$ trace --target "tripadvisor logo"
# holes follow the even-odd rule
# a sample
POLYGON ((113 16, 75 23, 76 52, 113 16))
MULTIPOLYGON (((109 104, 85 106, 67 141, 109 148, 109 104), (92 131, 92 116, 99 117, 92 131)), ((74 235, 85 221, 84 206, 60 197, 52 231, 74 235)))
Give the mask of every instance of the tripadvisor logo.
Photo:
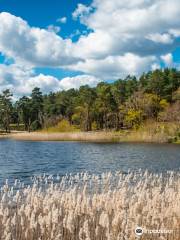
POLYGON ((144 228, 144 229, 141 227, 136 227, 135 232, 135 233, 137 236, 141 236, 144 234, 142 233, 147 234, 172 234, 173 232, 173 230, 162 229, 154 230, 148 230, 144 228))
POLYGON ((138 236, 141 236, 143 233, 143 229, 141 227, 137 227, 135 230, 135 234, 138 236))

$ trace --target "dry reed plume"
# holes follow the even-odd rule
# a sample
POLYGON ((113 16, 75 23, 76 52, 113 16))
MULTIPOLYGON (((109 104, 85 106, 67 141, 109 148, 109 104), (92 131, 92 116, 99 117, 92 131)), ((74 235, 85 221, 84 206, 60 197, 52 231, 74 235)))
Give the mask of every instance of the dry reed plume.
POLYGON ((77 141, 96 142, 105 142, 120 141, 120 136, 121 138, 122 134, 111 132, 74 132, 58 133, 34 132, 30 133, 24 132, 26 133, 12 134, 11 133, 10 137, 16 140, 20 140, 37 141, 77 141))
POLYGON ((2 187, 0 197, 0 239, 5 240, 105 240, 131 240, 136 239, 134 229, 138 226, 148 230, 171 230, 171 233, 159 234, 149 234, 145 233, 139 238, 146 240, 152 239, 171 240, 180 240, 180 173, 168 172, 165 174, 158 174, 139 171, 132 173, 124 174, 120 172, 114 173, 105 173, 98 176, 85 173, 74 175, 68 175, 63 177, 43 176, 33 178, 33 182, 32 186, 25 186, 17 180, 13 186, 7 183, 2 187))

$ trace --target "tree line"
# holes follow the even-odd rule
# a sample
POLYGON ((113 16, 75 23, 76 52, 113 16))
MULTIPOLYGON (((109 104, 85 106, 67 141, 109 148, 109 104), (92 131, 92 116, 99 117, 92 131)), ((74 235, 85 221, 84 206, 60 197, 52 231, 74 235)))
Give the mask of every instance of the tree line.
POLYGON ((176 69, 164 69, 162 70, 157 70, 142 74, 138 79, 132 76, 128 76, 124 79, 120 79, 112 83, 103 82, 99 83, 96 87, 82 86, 77 90, 73 89, 43 95, 41 91, 38 87, 34 88, 30 96, 24 96, 20 98, 15 102, 12 101, 12 94, 8 88, 0 94, 0 128, 8 133, 14 125, 16 130, 22 126, 23 130, 30 131, 54 126, 60 121, 65 119, 69 124, 77 127, 84 131, 99 130, 117 130, 125 128, 138 128, 142 123, 148 119, 152 119, 156 121, 180 122, 180 72, 176 69))

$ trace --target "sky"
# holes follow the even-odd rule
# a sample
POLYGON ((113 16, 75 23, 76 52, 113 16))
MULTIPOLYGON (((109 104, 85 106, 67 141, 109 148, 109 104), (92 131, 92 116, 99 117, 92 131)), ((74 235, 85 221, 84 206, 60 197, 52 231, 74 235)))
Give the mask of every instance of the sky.
POLYGON ((44 93, 52 91, 66 90, 72 88, 78 88, 82 85, 96 86, 100 81, 113 81, 131 75, 138 76, 144 72, 166 67, 174 67, 179 68, 180 64, 180 0, 174 0, 71 0, 0 0, 0 92, 5 89, 9 88, 13 91, 15 96, 28 95, 35 86, 39 86, 44 93))

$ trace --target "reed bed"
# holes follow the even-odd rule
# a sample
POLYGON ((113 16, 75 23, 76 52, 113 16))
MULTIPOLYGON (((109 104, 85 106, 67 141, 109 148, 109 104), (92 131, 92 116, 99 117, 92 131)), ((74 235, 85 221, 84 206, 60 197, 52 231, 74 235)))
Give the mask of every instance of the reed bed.
POLYGON ((72 132, 58 133, 34 132, 30 133, 26 132, 25 133, 21 133, 13 134, 10 136, 12 139, 18 140, 37 141, 75 141, 94 142, 116 142, 120 141, 122 134, 113 132, 72 132))
POLYGON ((138 171, 125 174, 120 172, 114 173, 104 173, 100 175, 93 175, 86 173, 72 174, 61 177, 46 176, 34 177, 32 180, 32 185, 26 185, 16 180, 14 184, 8 184, 8 180, 1 189, 0 198, 0 239, 5 240, 108 240, 132 240, 137 239, 134 230, 137 226, 141 226, 145 230, 165 230, 170 232, 162 233, 144 233, 139 239, 147 240, 151 239, 172 240, 180 240, 180 172, 168 172, 164 174, 160 174, 138 171))
POLYGON ((16 140, 40 141, 74 141, 97 142, 137 142, 158 143, 162 143, 175 142, 179 140, 180 124, 178 123, 164 123, 149 121, 144 123, 138 130, 133 129, 129 130, 111 131, 100 131, 84 132, 80 132, 76 129, 72 130, 72 129, 65 126, 61 126, 48 129, 44 129, 43 131, 27 133, 27 132, 13 133, 8 136, 16 140))

